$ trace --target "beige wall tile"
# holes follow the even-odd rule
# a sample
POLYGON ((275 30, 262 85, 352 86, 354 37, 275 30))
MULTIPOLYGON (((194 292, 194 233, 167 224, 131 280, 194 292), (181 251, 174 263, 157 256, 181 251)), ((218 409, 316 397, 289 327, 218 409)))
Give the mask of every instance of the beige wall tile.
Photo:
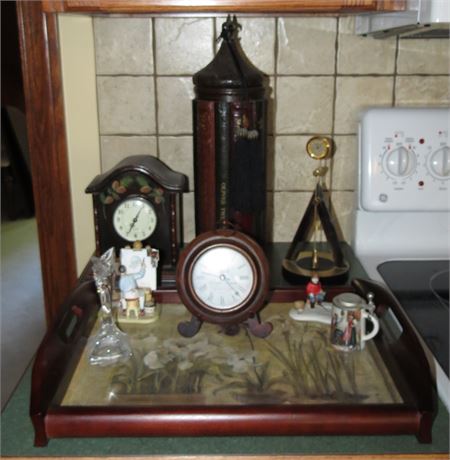
POLYGON ((157 77, 158 108, 158 116, 159 132, 162 134, 188 134, 192 133, 192 101, 194 97, 192 78, 184 77, 157 77))
POLYGON ((399 46, 397 72, 401 74, 421 73, 422 74, 450 74, 450 41, 446 39, 434 39, 430 40, 416 39, 399 39, 399 46))
POLYGON ((195 236, 195 216, 194 193, 192 192, 188 193, 184 193, 182 198, 183 200, 183 226, 184 242, 187 243, 191 241, 195 236))
POLYGON ((333 77, 278 77, 277 82, 276 132, 279 134, 296 134, 322 132, 331 132, 332 119, 333 77))
POLYGON ((338 74, 393 74, 395 65, 396 39, 395 37, 383 39, 375 39, 371 37, 364 37, 355 35, 354 28, 354 17, 340 17, 339 22, 338 66, 337 67, 338 74))
POLYGON ((306 152, 306 144, 311 136, 277 136, 275 143, 275 175, 274 182, 276 191, 293 191, 297 190, 306 191, 313 191, 316 185, 316 179, 312 173, 321 163, 316 160, 311 159, 306 152))
POLYGON ((155 112, 154 89, 153 77, 97 77, 98 102, 100 134, 151 134, 155 133, 155 112))
MULTIPOLYGON (((125 17, 121 18, 94 18, 97 60, 97 80, 102 170, 108 169, 126 156, 142 153, 156 154, 173 169, 188 174, 191 192, 184 195, 185 240, 190 241, 195 235, 192 130, 192 100, 194 96, 191 75, 207 65, 213 57, 214 21, 219 35, 223 18, 159 18, 154 19, 157 55, 154 63, 159 75, 156 79, 159 140, 155 137, 156 131, 154 86, 153 73, 151 20, 147 18, 125 17), (122 73, 147 76, 124 77, 122 73), (123 76, 108 77, 109 73, 123 76)), ((241 35, 243 49, 253 64, 271 76, 272 97, 269 120, 268 148, 268 191, 268 206, 269 226, 273 241, 291 241, 306 208, 315 184, 311 171, 319 164, 307 157, 304 146, 311 135, 331 132, 334 89, 335 44, 338 20, 331 17, 252 17, 246 17, 239 20, 243 27, 241 35), (322 74, 314 78, 307 74, 322 74), (279 48, 275 54, 275 42, 279 48)), ((381 75, 393 73, 396 39, 377 40, 353 35, 353 17, 340 17, 339 22, 339 35, 337 63, 335 135, 336 150, 326 182, 332 189, 332 202, 347 242, 351 240, 353 216, 353 190, 356 186, 357 146, 357 123, 360 114, 367 106, 392 106, 394 77, 381 75)), ((401 75, 396 77, 396 105, 450 105, 449 77, 434 74, 449 74, 448 40, 399 40, 398 71, 401 75)))
POLYGON ((152 33, 151 19, 147 18, 104 18, 97 17, 93 20, 94 28, 96 59, 96 68, 97 74, 109 75, 120 74, 129 74, 133 75, 152 74, 153 70, 152 33))
POLYGON ((357 136, 335 136, 334 140, 336 148, 332 161, 332 179, 331 186, 332 190, 355 190, 357 183, 358 155, 357 147, 358 148, 357 136))
POLYGON ((274 217, 273 222, 273 241, 280 242, 290 242, 293 238, 302 218, 311 197, 311 192, 275 192, 273 195, 274 217))
POLYGON ((396 105, 438 105, 447 106, 450 102, 450 81, 449 77, 441 76, 399 76, 396 80, 396 105))
POLYGON ((337 77, 337 84, 335 126, 335 132, 341 134, 357 133, 358 120, 361 113, 365 108, 373 106, 389 106, 392 104, 393 84, 393 77, 337 77))
POLYGON ((169 137, 161 136, 159 140, 160 154, 160 159, 168 165, 173 170, 187 175, 189 180, 189 189, 194 190, 193 152, 193 141, 192 136, 169 137))
POLYGON ((192 74, 200 70, 208 64, 213 59, 213 20, 210 18, 155 18, 155 25, 156 57, 156 66, 158 75, 175 75, 192 74))
POLYGON ((355 195, 353 192, 345 191, 333 191, 331 195, 331 200, 333 208, 335 212, 338 223, 343 235, 344 241, 351 243, 353 234, 353 230, 355 210, 355 195))
POLYGON ((283 74, 330 74, 334 73, 335 58, 335 42, 336 38, 337 22, 336 18, 320 17, 306 17, 304 18, 279 18, 278 23, 278 73, 283 74))
MULTIPOLYGON (((244 18, 242 17, 237 20, 242 27, 239 33, 241 40, 241 45, 244 52, 251 62, 260 70, 271 76, 275 73, 275 18, 244 18)), ((220 35, 222 25, 226 19, 225 17, 216 18, 216 25, 217 35, 220 35)), ((221 46, 219 41, 217 47, 221 46)))
POLYGON ((150 136, 100 136, 101 148, 101 159, 102 173, 112 168, 119 162, 129 156, 136 155, 148 155, 157 156, 157 148, 156 137, 150 136))

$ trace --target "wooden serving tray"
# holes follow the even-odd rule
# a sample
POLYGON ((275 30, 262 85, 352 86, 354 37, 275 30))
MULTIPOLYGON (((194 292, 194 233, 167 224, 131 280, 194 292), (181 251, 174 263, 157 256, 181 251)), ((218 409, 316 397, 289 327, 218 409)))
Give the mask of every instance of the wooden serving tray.
POLYGON ((431 443, 431 430, 437 404, 429 365, 419 341, 397 302, 380 284, 356 279, 350 287, 335 287, 328 292, 328 299, 341 292, 353 290, 364 296, 370 291, 374 293, 381 327, 379 333, 362 351, 347 354, 335 351, 328 344, 328 329, 325 325, 295 322, 287 315, 293 301, 304 298, 304 290, 292 287, 272 290, 269 304, 261 312, 262 319, 275 325, 272 334, 266 339, 252 337, 244 324, 237 336, 229 337, 217 325, 205 324, 194 338, 183 338, 177 332, 177 323, 189 318, 187 310, 180 304, 176 291, 167 289, 155 292, 162 309, 160 321, 146 325, 124 325, 133 349, 133 357, 125 364, 101 368, 88 364, 89 340, 98 326, 98 303, 94 283, 87 280, 78 286, 67 301, 55 326, 46 336, 38 351, 32 378, 31 415, 35 431, 35 446, 45 446, 50 438, 64 437, 258 435, 363 434, 413 434, 422 442, 431 443))

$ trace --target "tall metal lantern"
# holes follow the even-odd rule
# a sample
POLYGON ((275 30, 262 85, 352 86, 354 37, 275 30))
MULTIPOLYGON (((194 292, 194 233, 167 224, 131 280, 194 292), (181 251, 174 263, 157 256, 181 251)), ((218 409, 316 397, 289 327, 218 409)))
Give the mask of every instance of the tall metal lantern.
POLYGON ((266 238, 266 193, 267 105, 268 77, 253 65, 245 55, 240 45, 238 31, 241 27, 235 18, 229 17, 222 26, 220 49, 211 63, 194 75, 193 79, 196 97, 193 102, 196 227, 196 234, 230 225, 255 238, 262 245, 266 238))

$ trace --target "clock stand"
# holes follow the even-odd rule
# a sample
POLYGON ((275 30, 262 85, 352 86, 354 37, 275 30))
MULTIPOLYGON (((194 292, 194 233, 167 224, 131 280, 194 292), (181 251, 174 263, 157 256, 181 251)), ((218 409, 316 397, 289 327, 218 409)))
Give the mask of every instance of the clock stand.
POLYGON ((178 332, 185 337, 192 337, 198 333, 203 323, 207 322, 220 325, 228 336, 238 334, 240 324, 245 324, 253 335, 266 338, 272 331, 272 324, 261 322, 258 312, 266 305, 269 291, 269 263, 262 249, 254 239, 243 233, 233 229, 219 229, 200 234, 183 250, 178 263, 176 275, 178 293, 182 302, 193 316, 190 320, 179 323, 178 332))
MULTIPOLYGON (((269 336, 273 329, 273 325, 269 322, 262 322, 259 315, 255 315, 255 317, 248 318, 243 324, 255 337, 264 338, 269 336)), ((189 321, 183 321, 178 324, 177 329, 180 335, 184 337, 194 337, 199 332, 203 322, 199 317, 193 315, 189 321)), ((232 324, 230 325, 222 325, 223 331, 226 335, 233 336, 237 335, 240 330, 240 325, 236 324, 232 324)))
MULTIPOLYGON (((307 278, 314 276, 325 278, 329 281, 335 281, 342 282, 348 274, 349 264, 345 259, 339 241, 339 229, 323 179, 328 170, 327 166, 321 165, 313 170, 313 176, 316 180, 316 186, 287 253, 282 263, 285 277, 302 283, 307 278), (320 227, 322 227, 328 243, 318 241, 320 227), (311 241, 307 240, 312 235, 311 241), (312 246, 312 250, 306 246, 312 246)), ((309 157, 316 161, 324 161, 332 156, 334 149, 334 144, 331 138, 316 136, 309 139, 306 145, 306 151, 309 157)))

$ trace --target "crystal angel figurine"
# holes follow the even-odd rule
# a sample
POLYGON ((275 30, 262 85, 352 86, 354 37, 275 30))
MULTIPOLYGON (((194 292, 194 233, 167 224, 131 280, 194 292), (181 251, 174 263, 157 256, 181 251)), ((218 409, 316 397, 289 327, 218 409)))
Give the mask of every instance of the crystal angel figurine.
POLYGON ((101 322, 98 333, 91 339, 89 359, 90 364, 103 366, 112 365, 128 360, 132 355, 131 349, 127 335, 118 328, 114 320, 112 312, 112 290, 114 285, 115 265, 115 257, 114 248, 111 248, 100 257, 91 257, 93 274, 101 306, 101 322))

